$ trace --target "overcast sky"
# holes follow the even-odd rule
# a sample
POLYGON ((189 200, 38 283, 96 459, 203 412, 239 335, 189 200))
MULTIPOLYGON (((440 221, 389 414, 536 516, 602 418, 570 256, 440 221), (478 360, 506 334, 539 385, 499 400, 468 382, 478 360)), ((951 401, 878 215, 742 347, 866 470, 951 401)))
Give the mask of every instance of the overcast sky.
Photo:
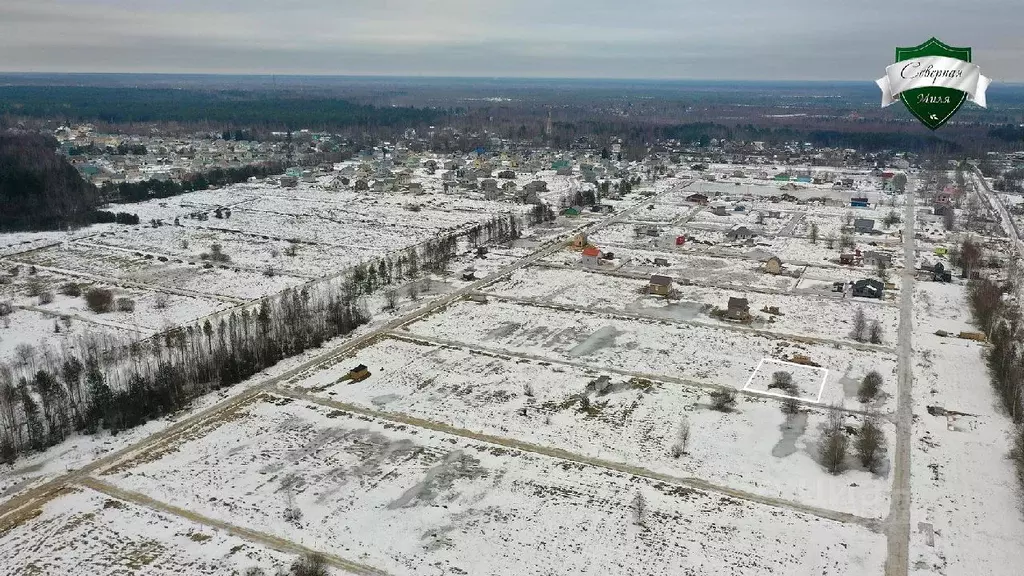
POLYGON ((0 0, 0 71, 226 73, 711 79, 874 80, 893 59, 895 46, 914 46, 934 36, 953 46, 970 46, 984 74, 1001 82, 1024 82, 1024 0, 593 0, 0 0))

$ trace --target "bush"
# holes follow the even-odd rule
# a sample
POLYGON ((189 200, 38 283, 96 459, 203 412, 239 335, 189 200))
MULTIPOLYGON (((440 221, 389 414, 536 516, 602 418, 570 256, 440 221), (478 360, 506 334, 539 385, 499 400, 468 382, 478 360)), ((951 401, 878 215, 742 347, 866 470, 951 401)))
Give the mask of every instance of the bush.
POLYGON ((52 303, 54 300, 54 293, 47 291, 43 291, 45 292, 40 293, 38 297, 38 301, 39 305, 44 305, 52 303))
POLYGON ((790 372, 782 371, 775 371, 772 376, 772 381, 767 388, 770 390, 774 388, 779 389, 789 395, 795 395, 799 391, 792 379, 792 375, 790 372))
POLYGON ((114 302, 113 294, 111 290, 102 288, 92 288, 86 292, 83 296, 88 307, 92 311, 96 313, 104 313, 112 311, 114 302))
POLYGON ((130 313, 134 312, 135 308, 135 302, 132 298, 122 297, 116 300, 116 306, 118 311, 130 313))
POLYGON ((60 287, 60 293, 67 296, 74 297, 80 297, 82 294, 82 288, 78 283, 74 282, 67 282, 60 287))
POLYGON ((873 473, 876 473, 881 462, 882 456, 885 450, 885 438, 883 433, 874 418, 866 418, 859 430, 855 446, 858 458, 863 466, 873 473))
POLYGON ((37 297, 41 295, 45 290, 45 286, 42 281, 37 278, 33 278, 27 283, 26 288, 26 294, 31 297, 37 297))
POLYGON ((154 308, 161 310, 166 309, 169 303, 169 299, 167 295, 163 293, 159 293, 155 296, 154 303, 154 308))
POLYGON ((0 317, 4 317, 8 316, 13 313, 13 305, 9 302, 0 302, 0 317))
POLYGON ((858 390, 858 399, 863 403, 869 402, 875 398, 880 390, 881 386, 883 382, 883 378, 879 372, 875 371, 871 371, 863 379, 858 390))
POLYGON ((326 560, 323 555, 316 553, 311 553, 295 561, 290 568, 289 576, 329 576, 329 572, 326 560))
POLYGON ((725 390, 721 390, 711 393, 712 404, 712 408, 718 411, 724 412, 728 412, 732 410, 736 403, 736 396, 734 392, 725 390))

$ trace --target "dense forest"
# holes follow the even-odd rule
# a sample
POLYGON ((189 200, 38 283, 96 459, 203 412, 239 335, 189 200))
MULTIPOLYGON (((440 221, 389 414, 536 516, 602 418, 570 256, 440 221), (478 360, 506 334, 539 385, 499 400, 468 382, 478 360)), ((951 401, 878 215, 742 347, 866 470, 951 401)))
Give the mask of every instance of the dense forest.
POLYGON ((57 142, 53 138, 37 134, 0 132, 0 231, 31 230, 55 230, 88 222, 100 196, 97 189, 83 179, 75 168, 63 157, 57 153, 57 142))
POLYGON ((335 98, 233 90, 211 91, 163 89, 138 89, 118 87, 34 86, 0 86, 0 114, 59 119, 70 122, 101 121, 112 123, 171 122, 194 123, 200 122, 251 127, 323 129, 380 126, 414 126, 433 122, 447 113, 439 110, 408 107, 380 107, 355 103, 335 98))

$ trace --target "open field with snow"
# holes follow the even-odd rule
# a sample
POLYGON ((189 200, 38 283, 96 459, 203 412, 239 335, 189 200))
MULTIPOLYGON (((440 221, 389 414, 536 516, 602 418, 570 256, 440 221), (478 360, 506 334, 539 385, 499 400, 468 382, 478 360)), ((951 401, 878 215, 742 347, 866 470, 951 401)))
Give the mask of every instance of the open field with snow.
POLYGON ((420 335, 447 341, 470 343, 490 350, 503 351, 567 363, 583 363, 595 369, 608 368, 644 375, 660 375, 712 386, 742 389, 762 358, 791 359, 794 354, 805 355, 830 371, 821 400, 823 404, 855 403, 856 385, 869 370, 878 370, 885 378, 884 391, 889 392, 894 384, 896 363, 894 354, 878 351, 849 350, 829 345, 794 342, 764 334, 741 333, 710 326, 621 318, 598 313, 560 310, 496 300, 485 304, 461 301, 406 328, 411 335, 420 335))
POLYGON ((913 574, 977 574, 1009 575, 1018 573, 1024 542, 1024 518, 1020 512, 1020 496, 1012 462, 1007 457, 1014 425, 1002 409, 989 382, 981 344, 968 340, 935 336, 936 329, 954 333, 974 330, 965 303, 965 287, 920 281, 915 284, 914 327, 914 438, 910 550, 913 574), (928 406, 959 412, 963 415, 929 414, 928 406))
POLYGON ((76 488, 68 491, 43 505, 38 515, 14 527, 0 527, 0 554, 5 574, 16 575, 49 574, 143 574, 175 576, 184 574, 218 576, 243 573, 250 568, 261 568, 270 573, 290 565, 294 557, 257 546, 223 532, 192 523, 179 517, 154 511, 86 488, 76 488))
POLYGON ((246 527, 255 528, 317 548, 332 550, 394 574, 431 574, 441 570, 472 574, 627 573, 642 565, 646 574, 679 574, 689 570, 728 574, 851 574, 878 573, 884 559, 882 537, 856 525, 843 524, 656 481, 562 461, 302 403, 271 397, 245 406, 198 437, 180 438, 161 452, 117 467, 103 478, 116 486, 246 527), (645 528, 631 522, 630 501, 638 491, 646 501, 645 528), (301 509, 301 519, 290 522, 281 521, 287 508, 301 509))
POLYGON ((709 482, 769 497, 798 501, 805 504, 868 517, 881 517, 888 506, 886 476, 875 477, 855 466, 841 476, 830 476, 817 462, 816 446, 825 411, 811 408, 790 417, 782 413, 779 402, 766 398, 741 396, 735 410, 727 412, 712 410, 708 392, 679 384, 665 384, 613 374, 607 391, 594 388, 601 369, 556 365, 475 352, 465 349, 391 338, 380 340, 305 378, 295 378, 288 386, 311 391, 316 397, 389 413, 398 413, 505 439, 514 444, 524 443, 612 461, 679 478, 696 477, 709 482), (683 421, 688 422, 690 436, 685 455, 676 458, 670 452, 683 421), (370 366, 371 378, 356 384, 340 381, 355 363, 370 366), (591 408, 581 408, 578 395, 587 394, 591 408), (779 482, 784 478, 800 478, 794 482, 779 482))
MULTIPOLYGON (((848 301, 830 297, 758 293, 711 288, 694 285, 676 286, 680 293, 678 301, 640 293, 648 281, 594 273, 583 270, 568 270, 535 266, 515 271, 509 278, 486 287, 484 291, 498 295, 600 311, 611 311, 642 315, 657 319, 687 321, 734 327, 741 325, 710 315, 712 308, 726 308, 730 297, 748 298, 754 320, 744 326, 783 333, 839 340, 849 339, 856 308, 848 301), (777 306, 782 315, 773 315, 761 310, 777 306)), ((882 323, 883 331, 891 340, 895 338, 898 321, 898 310, 892 307, 866 306, 865 313, 882 323)))

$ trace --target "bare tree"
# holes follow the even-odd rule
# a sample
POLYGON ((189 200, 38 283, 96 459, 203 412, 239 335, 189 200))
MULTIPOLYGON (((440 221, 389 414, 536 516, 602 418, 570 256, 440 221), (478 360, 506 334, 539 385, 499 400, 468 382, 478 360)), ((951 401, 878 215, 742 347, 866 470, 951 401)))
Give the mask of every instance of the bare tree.
POLYGON ((875 344, 883 344, 883 330, 881 325, 878 320, 874 320, 870 325, 869 330, 868 339, 870 343, 875 344))
POLYGON ((679 458, 686 453, 686 448, 687 448, 690 435, 690 424, 688 419, 684 415, 677 432, 675 441, 672 446, 670 452, 673 458, 679 458))
POLYGON ((855 312, 853 323, 853 327, 850 335, 855 340, 859 342, 864 342, 867 335, 867 322, 862 308, 857 308, 855 312))
POLYGON ((855 444, 857 456, 863 466, 873 473, 877 473, 885 450, 885 436, 874 417, 866 417, 859 430, 855 444))
POLYGON ((631 510, 634 524, 645 528, 648 516, 648 507, 646 499, 638 489, 631 503, 631 510))
POLYGON ((949 231, 953 231, 955 227, 955 216, 953 208, 951 206, 947 206, 943 212, 943 222, 945 230, 949 231))
POLYGON ((397 291, 394 289, 389 289, 384 293, 385 299, 385 305, 384 310, 393 311, 397 309, 398 295, 397 291))
POLYGON ((407 290, 410 300, 415 301, 419 301, 419 287, 418 283, 414 281, 408 284, 407 290))
POLYGON ((836 242, 836 237, 834 233, 830 232, 830 233, 826 235, 825 240, 826 247, 831 250, 834 249, 836 242))
POLYGON ((839 407, 833 405, 829 410, 827 419, 819 447, 819 454, 822 464, 831 474, 838 475, 843 471, 848 447, 848 440, 845 430, 845 415, 839 407))
POLYGON ((819 227, 817 223, 813 223, 810 225, 809 238, 812 244, 816 244, 818 240, 819 234, 819 227))
POLYGON ((969 239, 962 243, 960 251, 960 261, 965 273, 966 277, 970 278, 972 273, 980 264, 983 255, 980 247, 969 239))

